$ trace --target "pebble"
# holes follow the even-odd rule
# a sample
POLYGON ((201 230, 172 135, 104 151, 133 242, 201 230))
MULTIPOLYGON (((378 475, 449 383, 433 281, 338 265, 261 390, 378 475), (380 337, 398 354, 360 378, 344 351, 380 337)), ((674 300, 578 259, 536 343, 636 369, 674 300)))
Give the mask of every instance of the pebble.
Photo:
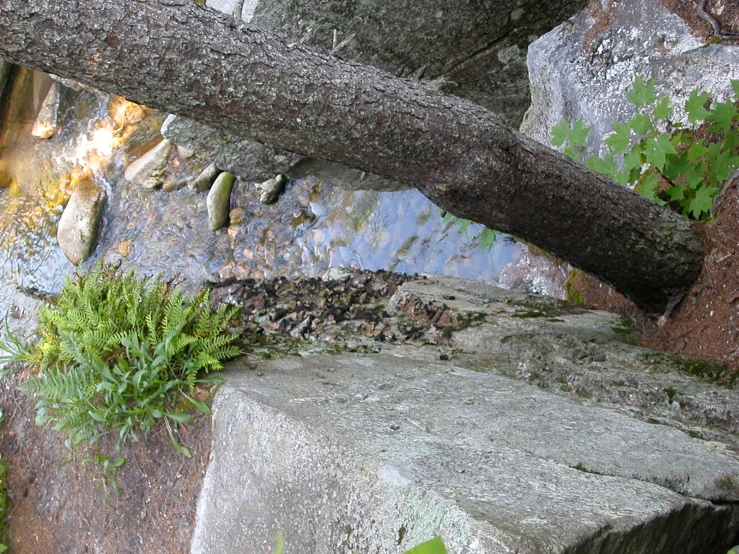
POLYGON ((216 179, 208 194, 206 201, 206 205, 208 214, 208 223, 210 231, 216 231, 225 226, 228 222, 230 207, 230 197, 234 179, 234 175, 228 172, 222 172, 216 179))

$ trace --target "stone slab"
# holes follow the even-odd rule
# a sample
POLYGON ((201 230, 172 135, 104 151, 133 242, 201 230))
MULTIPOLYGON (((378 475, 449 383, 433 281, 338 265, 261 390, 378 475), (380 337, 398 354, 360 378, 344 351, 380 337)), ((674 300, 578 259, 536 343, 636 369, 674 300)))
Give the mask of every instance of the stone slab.
POLYGON ((288 552, 318 554, 364 552, 399 553, 439 533, 453 553, 619 552, 726 552, 739 530, 739 508, 735 502, 713 503, 705 498, 736 500, 739 462, 670 427, 649 424, 605 408, 582 404, 513 379, 459 367, 450 362, 419 359, 407 348, 388 348, 379 354, 310 355, 263 362, 254 371, 233 363, 215 400, 213 455, 200 499, 192 552, 271 552, 277 532, 285 534, 288 552))

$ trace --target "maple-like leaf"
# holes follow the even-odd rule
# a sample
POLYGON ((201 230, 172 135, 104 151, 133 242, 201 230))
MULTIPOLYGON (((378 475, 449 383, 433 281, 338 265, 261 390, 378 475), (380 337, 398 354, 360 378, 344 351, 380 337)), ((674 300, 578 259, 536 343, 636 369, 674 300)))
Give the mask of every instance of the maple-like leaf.
POLYGON ((614 154, 626 150, 630 146, 631 131, 627 125, 621 122, 617 122, 613 124, 614 132, 604 140, 605 144, 609 146, 614 154))
POLYGON ((647 139, 645 142, 645 152, 647 161, 660 171, 664 168, 666 161, 666 156, 669 154, 676 154, 676 151, 670 140, 670 136, 667 134, 663 134, 653 139, 647 139))
POLYGON ((695 219, 701 219, 702 215, 710 212, 715 196, 718 191, 718 187, 711 186, 709 187, 704 187, 697 189, 695 197, 690 202, 688 206, 688 212, 692 214, 695 219))
POLYGON ((712 123, 710 130, 714 132, 721 131, 725 133, 729 133, 736 117, 738 116, 737 108, 732 101, 728 100, 724 102, 716 104, 710 112, 705 118, 705 120, 712 123))
POLYGON ((700 120, 704 119, 709 115, 709 111, 705 107, 710 98, 710 94, 706 92, 701 93, 698 89, 694 89, 685 104, 685 109, 688 114, 688 118, 691 123, 695 123, 700 120))
POLYGON ((658 99, 654 94, 655 86, 655 82, 653 78, 647 82, 640 76, 636 76, 634 81, 632 90, 627 93, 628 100, 637 107, 642 107, 653 103, 658 99))
POLYGON ((660 119, 666 119, 672 114, 673 110, 669 105, 669 96, 665 96, 655 107, 653 112, 655 116, 660 119))

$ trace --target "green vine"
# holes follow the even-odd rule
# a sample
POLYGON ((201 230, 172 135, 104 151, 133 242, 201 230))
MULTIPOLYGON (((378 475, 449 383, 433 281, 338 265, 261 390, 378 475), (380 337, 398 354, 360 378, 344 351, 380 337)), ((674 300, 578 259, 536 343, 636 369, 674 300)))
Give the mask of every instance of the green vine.
MULTIPOLYGON (((593 156, 584 161, 585 166, 607 176, 621 184, 633 186, 635 191, 652 200, 697 220, 707 220, 716 195, 733 170, 739 167, 739 80, 730 81, 736 98, 718 103, 713 102, 709 94, 695 89, 684 105, 691 128, 670 119, 673 112, 669 96, 658 98, 655 94, 655 80, 646 81, 638 75, 626 97, 638 109, 631 121, 614 123, 612 133, 603 141, 606 148, 601 156, 593 156)), ((551 145, 563 148, 564 153, 579 163, 584 155, 587 138, 591 130, 580 120, 571 125, 564 120, 552 128, 551 145)))

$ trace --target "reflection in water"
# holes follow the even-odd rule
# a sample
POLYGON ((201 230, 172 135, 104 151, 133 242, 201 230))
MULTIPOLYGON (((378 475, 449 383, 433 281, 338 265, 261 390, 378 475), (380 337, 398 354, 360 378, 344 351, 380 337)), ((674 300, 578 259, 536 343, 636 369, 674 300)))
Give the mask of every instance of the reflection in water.
POLYGON ((464 235, 455 224, 442 221, 438 209, 415 190, 392 193, 348 191, 323 185, 311 177, 290 183, 278 204, 267 206, 260 204, 252 185, 237 181, 231 199, 233 226, 214 233, 208 232, 205 196, 182 188, 206 163, 177 150, 170 159, 171 178, 176 182, 172 192, 145 190, 122 179, 125 166, 160 141, 161 115, 123 99, 90 92, 79 93, 65 88, 60 96, 59 127, 48 141, 30 136, 36 113, 50 85, 47 75, 19 69, 4 109, 0 162, 0 269, 5 290, 0 292, 0 308, 9 309, 9 295, 18 285, 48 292, 58 291, 64 276, 74 270, 56 244, 56 223, 80 175, 90 169, 96 182, 106 187, 109 199, 96 255, 86 265, 100 258, 142 268, 145 273, 181 274, 190 283, 197 284, 214 275, 248 277, 315 275, 335 266, 413 273, 430 272, 488 281, 494 280, 501 268, 520 252, 520 247, 508 239, 499 240, 488 253, 477 247, 481 227, 473 224, 464 235))

